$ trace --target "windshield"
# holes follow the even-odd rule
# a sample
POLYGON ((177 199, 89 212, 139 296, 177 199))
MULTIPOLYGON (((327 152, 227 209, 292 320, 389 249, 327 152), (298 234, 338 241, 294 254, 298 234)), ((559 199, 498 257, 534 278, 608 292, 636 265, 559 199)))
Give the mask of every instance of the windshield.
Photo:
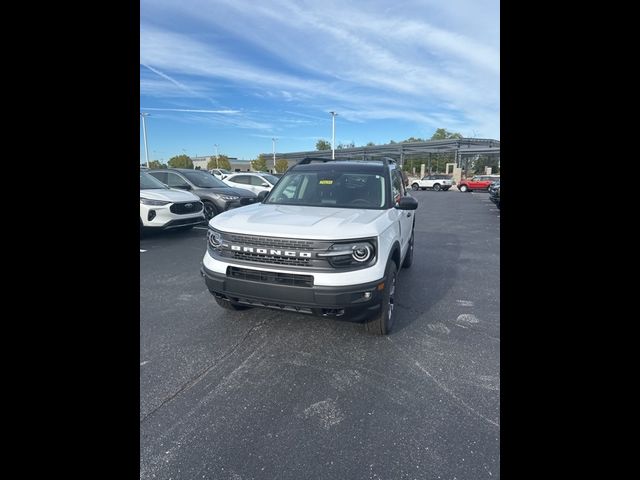
POLYGON ((385 195, 386 189, 384 176, 372 173, 322 171, 306 171, 304 172, 293 172, 285 175, 271 192, 265 203, 346 208, 383 209, 386 203, 385 195))
POLYGON ((196 170, 186 172, 184 171, 180 172, 190 181, 196 186, 200 188, 207 188, 220 187, 229 188, 229 186, 214 176, 207 172, 196 170))
POLYGON ((168 187, 157 179, 151 175, 146 172, 140 171, 140 189, 168 189, 168 187))

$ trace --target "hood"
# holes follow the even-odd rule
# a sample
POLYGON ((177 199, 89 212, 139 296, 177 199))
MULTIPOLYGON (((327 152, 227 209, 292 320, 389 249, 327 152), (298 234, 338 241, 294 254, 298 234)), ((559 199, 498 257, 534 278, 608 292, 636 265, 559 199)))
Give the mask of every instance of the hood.
POLYGON ((140 189, 140 197, 154 200, 158 200, 174 202, 189 202, 200 201, 200 198, 188 191, 177 189, 140 189))
POLYGON ((208 193, 212 193, 229 195, 233 195, 241 197, 249 197, 253 198, 257 196, 256 194, 249 190, 244 189, 240 188, 230 187, 213 187, 209 188, 197 188, 196 190, 200 193, 204 194, 208 193))
POLYGON ((224 212, 212 218, 209 223, 212 227, 223 231, 247 234, 293 238, 306 238, 322 240, 357 238, 376 236, 379 232, 379 226, 375 226, 378 220, 389 214, 386 210, 379 210, 280 205, 258 203, 224 212))

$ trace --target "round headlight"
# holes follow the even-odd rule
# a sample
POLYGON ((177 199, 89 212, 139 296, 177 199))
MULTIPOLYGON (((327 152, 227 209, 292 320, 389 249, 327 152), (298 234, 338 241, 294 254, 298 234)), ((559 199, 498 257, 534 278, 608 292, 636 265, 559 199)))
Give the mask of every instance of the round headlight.
POLYGON ((220 233, 219 232, 209 231, 208 234, 209 239, 209 243, 213 248, 217 248, 221 245, 222 241, 222 237, 220 233))
POLYGON ((352 251, 352 258, 358 262, 366 262, 371 258, 372 254, 372 247, 368 244, 359 244, 353 246, 352 251))

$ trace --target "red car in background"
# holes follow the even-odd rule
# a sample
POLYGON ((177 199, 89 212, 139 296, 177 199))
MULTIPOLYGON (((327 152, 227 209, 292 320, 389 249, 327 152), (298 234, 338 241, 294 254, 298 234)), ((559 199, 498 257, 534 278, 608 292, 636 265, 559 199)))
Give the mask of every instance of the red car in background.
POLYGON ((457 188, 462 192, 472 191, 477 190, 487 190, 491 184, 493 182, 500 179, 500 175, 477 175, 469 179, 463 179, 457 184, 457 188))

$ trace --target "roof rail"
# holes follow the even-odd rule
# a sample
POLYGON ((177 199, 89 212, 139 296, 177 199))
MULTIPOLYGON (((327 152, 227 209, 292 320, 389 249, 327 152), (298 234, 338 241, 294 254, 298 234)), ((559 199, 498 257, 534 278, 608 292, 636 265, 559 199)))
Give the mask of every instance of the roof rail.
POLYGON ((325 163, 328 162, 351 161, 359 162, 366 161, 364 162, 378 161, 382 162, 386 166, 393 163, 397 163, 395 159, 388 157, 382 157, 374 158, 376 157, 366 158, 337 158, 333 159, 316 157, 306 157, 299 161, 296 165, 304 165, 309 164, 315 162, 321 162, 325 163))

